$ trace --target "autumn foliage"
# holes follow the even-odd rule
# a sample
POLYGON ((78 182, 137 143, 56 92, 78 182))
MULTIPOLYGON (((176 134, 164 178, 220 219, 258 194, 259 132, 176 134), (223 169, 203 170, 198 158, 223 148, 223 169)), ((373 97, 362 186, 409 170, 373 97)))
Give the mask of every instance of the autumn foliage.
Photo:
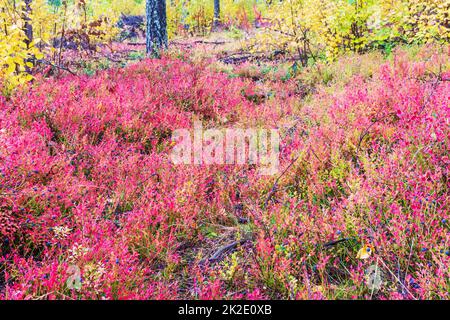
POLYGON ((450 260, 449 205, 450 69, 448 48, 426 47, 415 56, 399 51, 389 60, 359 57, 339 60, 331 66, 307 70, 289 77, 263 72, 256 66, 243 64, 228 73, 218 71, 214 61, 191 62, 186 55, 145 60, 120 69, 101 71, 92 76, 71 76, 44 80, 39 74, 33 84, 0 101, 0 299, 56 298, 101 299, 226 299, 294 298, 299 299, 363 298, 415 299, 448 298, 450 260), (172 147, 171 134, 176 128, 190 128, 194 119, 202 121, 204 126, 267 127, 278 128, 282 137, 280 176, 262 177, 253 165, 193 166, 173 165, 168 157, 172 147), (375 291, 367 287, 366 270, 371 265, 379 266, 383 274, 383 286, 375 291), (70 289, 66 282, 74 264, 81 270, 81 286, 70 289), (220 259, 209 259, 217 249, 233 241, 240 242, 233 252, 222 255, 220 259), (314 75, 320 80, 307 80, 314 75))

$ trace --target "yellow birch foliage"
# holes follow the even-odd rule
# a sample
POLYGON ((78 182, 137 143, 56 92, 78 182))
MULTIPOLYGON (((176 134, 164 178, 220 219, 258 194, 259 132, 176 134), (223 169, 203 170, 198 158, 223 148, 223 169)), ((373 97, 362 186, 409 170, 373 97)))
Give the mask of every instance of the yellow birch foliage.
POLYGON ((450 0, 301 0, 285 0, 281 2, 274 2, 267 11, 266 16, 271 23, 248 44, 256 50, 280 50, 289 53, 302 56, 301 50, 309 50, 308 54, 313 57, 322 53, 330 60, 347 51, 362 52, 376 48, 388 48, 399 43, 413 43, 450 42, 450 0))
MULTIPOLYGON (((25 11, 25 4, 23 1, 13 4, 6 0, 2 0, 2 7, 0 13, 0 24, 1 28, 0 35, 0 87, 2 94, 7 95, 17 86, 31 80, 32 76, 26 71, 33 67, 32 57, 39 59, 42 56, 35 45, 41 40, 37 38, 32 42, 28 44, 26 42, 27 38, 24 30, 25 26, 24 18, 27 13, 25 11)), ((28 18, 33 18, 29 13, 28 18)))

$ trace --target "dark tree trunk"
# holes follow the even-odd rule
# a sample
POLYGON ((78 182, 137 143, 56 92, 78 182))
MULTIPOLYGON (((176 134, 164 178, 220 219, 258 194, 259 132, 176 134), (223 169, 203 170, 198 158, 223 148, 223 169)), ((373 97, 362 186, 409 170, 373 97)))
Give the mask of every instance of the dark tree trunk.
POLYGON ((167 48, 168 44, 167 28, 166 13, 166 0, 146 0, 146 51, 148 55, 155 56, 159 56, 161 50, 167 48))
MULTIPOLYGON (((33 30, 30 17, 32 11, 31 6, 32 0, 25 0, 25 10, 23 13, 24 26, 23 29, 24 32, 26 37, 24 41, 28 49, 30 46, 33 40, 33 30)), ((36 57, 32 56, 27 59, 26 58, 26 62, 34 62, 35 58, 36 57)), ((30 73, 31 73, 31 70, 29 66, 25 66, 25 72, 30 73)))
POLYGON ((213 30, 217 29, 219 27, 220 23, 220 0, 214 0, 214 15, 213 26, 213 30))
POLYGON ((24 19, 24 30, 26 37, 25 42, 27 45, 28 49, 30 45, 33 40, 33 30, 32 26, 30 22, 31 6, 31 4, 32 0, 25 0, 25 10, 23 19, 24 19))

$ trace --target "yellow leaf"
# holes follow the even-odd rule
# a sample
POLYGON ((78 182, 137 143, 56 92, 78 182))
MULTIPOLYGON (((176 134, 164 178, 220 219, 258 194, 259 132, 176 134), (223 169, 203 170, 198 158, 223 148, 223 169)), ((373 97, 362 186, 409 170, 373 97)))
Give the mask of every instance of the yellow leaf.
POLYGON ((35 55, 36 59, 43 59, 44 57, 43 53, 39 52, 38 51, 35 55))
POLYGON ((358 252, 357 254, 357 258, 360 259, 366 259, 370 257, 372 253, 373 249, 374 248, 370 245, 364 245, 358 252))
POLYGON ((8 64, 8 67, 6 73, 9 74, 13 74, 11 73, 15 72, 16 68, 16 65, 13 63, 9 63, 11 64, 8 64))

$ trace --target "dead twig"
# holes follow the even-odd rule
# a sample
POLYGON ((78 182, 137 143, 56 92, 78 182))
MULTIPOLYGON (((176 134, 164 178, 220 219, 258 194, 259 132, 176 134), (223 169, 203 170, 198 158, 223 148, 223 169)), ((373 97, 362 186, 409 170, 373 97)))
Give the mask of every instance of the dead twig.
POLYGON ((408 289, 402 282, 389 268, 380 257, 379 259, 378 257, 377 261, 381 262, 386 269, 397 281, 410 296, 415 300, 417 300, 417 299, 408 289))
POLYGON ((277 178, 274 183, 270 191, 269 192, 264 204, 264 208, 267 208, 267 205, 268 203, 276 192, 278 188, 278 183, 279 181, 290 168, 295 164, 302 154, 301 153, 296 157, 295 157, 291 162, 283 171, 277 178))

